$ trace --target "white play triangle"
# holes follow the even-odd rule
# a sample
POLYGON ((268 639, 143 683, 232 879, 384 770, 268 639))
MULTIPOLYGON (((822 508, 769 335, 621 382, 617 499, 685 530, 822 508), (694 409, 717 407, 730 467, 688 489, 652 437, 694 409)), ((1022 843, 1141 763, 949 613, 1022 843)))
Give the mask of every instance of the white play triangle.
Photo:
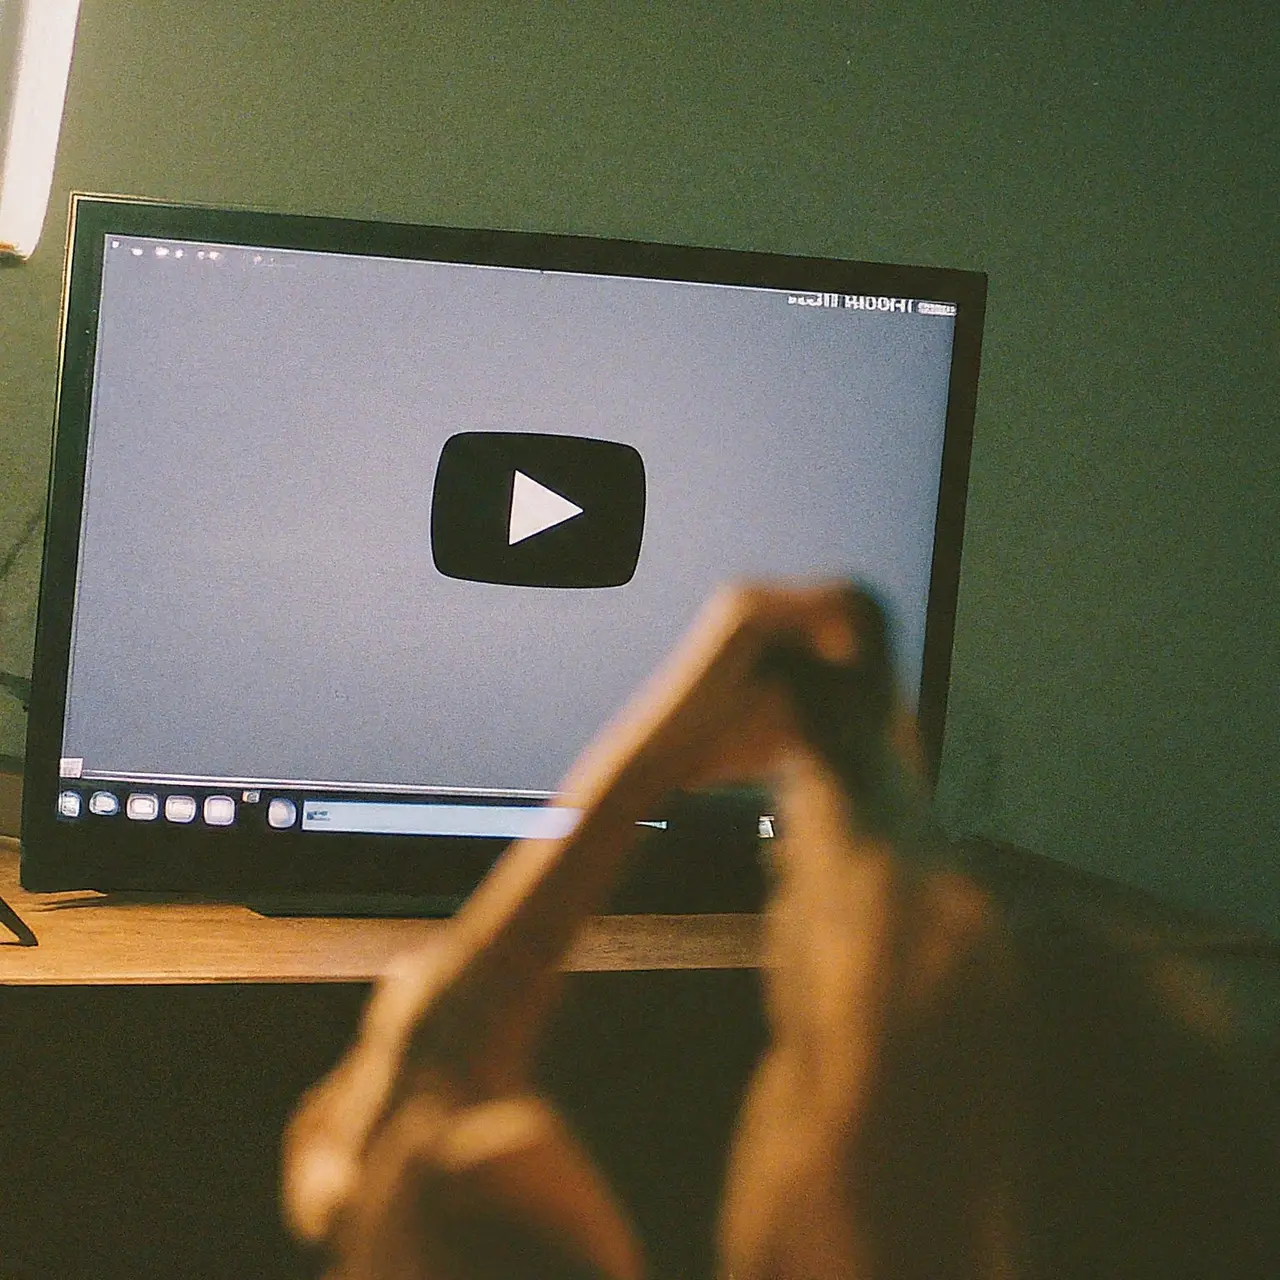
POLYGON ((513 545, 547 529, 564 522, 582 513, 583 509, 516 469, 514 473, 509 525, 509 545, 513 545))

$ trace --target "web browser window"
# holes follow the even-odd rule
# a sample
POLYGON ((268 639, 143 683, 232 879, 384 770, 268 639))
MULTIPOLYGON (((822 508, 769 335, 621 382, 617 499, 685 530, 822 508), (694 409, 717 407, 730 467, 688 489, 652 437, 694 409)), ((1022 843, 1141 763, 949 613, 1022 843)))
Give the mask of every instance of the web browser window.
POLYGON ((134 779, 248 787, 299 786, 526 797, 550 794, 578 751, 667 652, 714 585, 730 577, 857 573, 891 604, 905 688, 918 684, 950 363, 951 319, 914 303, 748 288, 201 245, 111 237, 105 262, 63 751, 81 779, 134 779))

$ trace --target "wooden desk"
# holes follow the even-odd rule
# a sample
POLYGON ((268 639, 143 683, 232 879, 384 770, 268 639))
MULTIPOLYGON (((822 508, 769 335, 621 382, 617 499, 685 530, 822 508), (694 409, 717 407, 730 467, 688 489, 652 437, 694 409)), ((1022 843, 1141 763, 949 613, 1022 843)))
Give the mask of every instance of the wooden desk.
MULTIPOLYGON (((240 1274, 267 1280, 316 1280, 321 1266, 286 1236, 278 1210, 279 1136, 302 1091, 328 1070, 349 1041, 373 979, 394 953, 443 925, 418 919, 267 919, 244 907, 180 899, 88 893, 30 894, 18 888, 18 842, 0 838, 0 891, 40 938, 34 949, 0 936, 0 1142, 9 1177, 0 1179, 0 1277, 36 1275, 75 1280, 127 1275, 133 1280, 220 1280, 240 1274)), ((594 921, 570 960, 568 989, 543 1045, 537 1078, 594 1154, 633 1213, 651 1253, 650 1280, 709 1280, 723 1158, 741 1091, 766 1038, 754 967, 758 921, 751 916, 617 916, 594 921)))
MULTIPOLYGON (((0 1141, 8 1177, 0 1179, 0 1274, 86 1280, 128 1275, 131 1280, 222 1280, 237 1274, 261 1280, 315 1280, 322 1268, 285 1235, 278 1208, 280 1135, 301 1093, 331 1067, 350 1040, 373 978, 394 952, 442 926, 432 921, 262 918, 244 907, 85 893, 33 895, 18 888, 17 842, 0 839, 0 892, 35 930, 41 945, 26 949, 0 939, 0 1141)), ((595 920, 571 960, 566 995, 542 1046, 537 1081, 566 1115, 634 1216, 649 1253, 649 1280, 711 1280, 713 1231, 729 1138, 745 1084, 768 1038, 755 971, 758 919, 749 916, 623 917, 595 920)), ((982 867, 1014 902, 1054 895, 1101 902, 1102 889, 1025 856, 995 858, 982 867)))
MULTIPOLYGON (((21 947, 0 936, 0 985, 66 985, 252 983, 363 983, 376 977, 396 953, 419 942, 444 924, 433 920, 263 917, 247 907, 174 896, 83 892, 32 895, 18 885, 18 841, 0 837, 0 893, 38 935, 39 947, 21 947)), ((750 915, 632 916, 597 917, 589 925, 565 968, 578 972, 754 968, 758 953, 758 918, 750 915)))

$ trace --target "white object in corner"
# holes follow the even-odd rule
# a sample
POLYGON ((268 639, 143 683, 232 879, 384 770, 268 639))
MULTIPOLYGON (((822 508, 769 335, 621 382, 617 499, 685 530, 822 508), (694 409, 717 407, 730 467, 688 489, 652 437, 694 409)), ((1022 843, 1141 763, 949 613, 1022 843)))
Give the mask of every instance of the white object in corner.
POLYGON ((0 256, 28 258, 36 247, 45 221, 70 67, 80 0, 0 0, 0 256))

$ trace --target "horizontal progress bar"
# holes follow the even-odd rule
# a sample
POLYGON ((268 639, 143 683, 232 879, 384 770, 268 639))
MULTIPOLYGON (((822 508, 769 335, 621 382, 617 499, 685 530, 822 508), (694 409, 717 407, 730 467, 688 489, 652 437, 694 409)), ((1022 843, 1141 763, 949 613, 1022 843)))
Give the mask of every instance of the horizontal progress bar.
MULTIPOLYGON (((349 834, 397 834, 421 836, 478 837, 517 839, 557 839, 571 832, 582 811, 572 808, 384 802, 308 799, 302 804, 302 829, 349 834)), ((638 825, 665 827, 666 822, 649 822, 638 825)))

